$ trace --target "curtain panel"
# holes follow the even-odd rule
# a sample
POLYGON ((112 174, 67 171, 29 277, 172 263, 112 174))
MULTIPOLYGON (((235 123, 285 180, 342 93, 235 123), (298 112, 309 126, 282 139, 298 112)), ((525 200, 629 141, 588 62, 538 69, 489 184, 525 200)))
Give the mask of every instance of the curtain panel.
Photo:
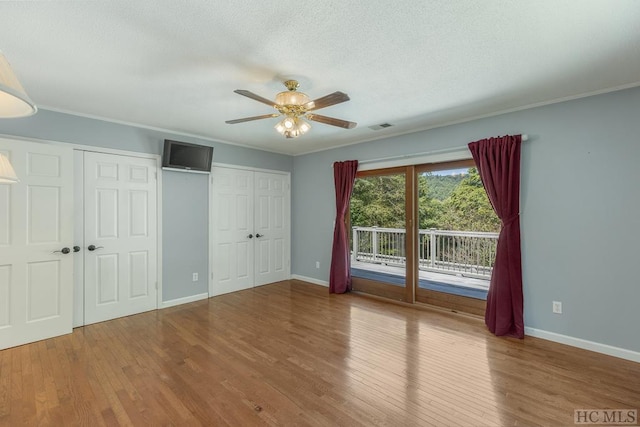
POLYGON ((344 293, 351 290, 350 257, 348 236, 346 224, 346 214, 348 209, 357 171, 358 164, 358 160, 349 160, 351 161, 334 162, 334 177, 336 201, 336 215, 332 251, 330 274, 329 289, 330 293, 344 293))
POLYGON ((489 330, 497 336, 510 336, 520 338, 524 337, 520 223, 519 219, 521 135, 485 139, 470 143, 469 147, 491 204, 502 223, 497 245, 496 257, 487 298, 485 322, 489 330))

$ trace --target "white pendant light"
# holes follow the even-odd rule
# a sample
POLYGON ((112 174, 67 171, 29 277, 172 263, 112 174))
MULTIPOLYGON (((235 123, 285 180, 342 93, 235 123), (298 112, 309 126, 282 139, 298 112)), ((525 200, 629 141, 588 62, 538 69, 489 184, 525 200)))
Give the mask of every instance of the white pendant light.
POLYGON ((9 184, 20 182, 8 158, 4 154, 0 153, 0 183, 11 183, 9 184))
POLYGON ((2 52, 0 50, 0 118, 14 118, 28 116, 36 113, 37 107, 29 97, 15 75, 9 63, 2 52))
MULTIPOLYGON (((0 50, 0 118, 13 118, 29 116, 37 112, 37 107, 29 97, 15 75, 9 63, 2 52, 0 50)), ((11 184, 20 182, 8 158, 4 155, 0 153, 0 183, 7 183, 11 184)))

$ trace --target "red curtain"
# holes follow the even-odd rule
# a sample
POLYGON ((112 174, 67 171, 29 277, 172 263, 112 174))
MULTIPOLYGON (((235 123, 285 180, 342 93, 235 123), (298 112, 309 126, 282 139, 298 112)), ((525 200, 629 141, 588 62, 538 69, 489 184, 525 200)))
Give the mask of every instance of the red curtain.
POLYGON ((334 162, 334 176, 336 200, 336 216, 333 241, 329 287, 330 293, 344 293, 351 290, 350 256, 345 217, 347 212, 354 185, 358 163, 357 159, 352 161, 334 162))
POLYGON ((502 224, 497 244, 497 251, 487 299, 485 322, 490 331, 498 336, 524 337, 521 249, 519 211, 521 135, 485 139, 470 143, 469 148, 472 154, 489 199, 502 224))

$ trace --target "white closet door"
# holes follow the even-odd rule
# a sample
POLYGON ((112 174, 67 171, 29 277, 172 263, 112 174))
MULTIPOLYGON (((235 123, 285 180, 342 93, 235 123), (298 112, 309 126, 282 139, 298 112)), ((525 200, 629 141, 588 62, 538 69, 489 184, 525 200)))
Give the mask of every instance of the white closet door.
POLYGON ((253 172, 245 170, 215 167, 212 170, 213 187, 212 206, 212 272, 213 276, 210 296, 223 294, 253 287, 254 281, 254 254, 253 243, 255 239, 253 227, 254 217, 253 178, 253 172))
POLYGON ((71 148, 52 145, 5 139, 0 139, 0 151, 10 159, 20 180, 18 184, 0 184, 0 348, 6 348, 72 332, 72 319, 73 264, 73 153, 71 148))
POLYGON ((260 172, 255 172, 255 201, 256 205, 255 212, 254 229, 256 233, 255 251, 256 255, 255 270, 255 286, 281 281, 289 278, 289 238, 290 222, 289 217, 290 213, 289 202, 289 179, 288 175, 260 172))
POLYGON ((84 157, 84 204, 85 210, 84 245, 84 303, 85 325, 150 310, 157 309, 157 206, 156 161, 151 159, 99 153, 85 152, 84 157))

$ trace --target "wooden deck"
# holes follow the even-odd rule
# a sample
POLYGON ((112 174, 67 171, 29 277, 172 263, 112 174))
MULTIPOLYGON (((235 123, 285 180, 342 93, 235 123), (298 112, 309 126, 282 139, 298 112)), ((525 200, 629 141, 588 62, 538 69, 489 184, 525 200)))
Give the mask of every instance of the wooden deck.
POLYGON ((488 333, 480 319, 436 310, 408 308, 352 294, 330 295, 326 288, 293 280, 79 328, 73 334, 0 351, 0 425, 100 426, 105 425, 245 426, 262 425, 336 426, 458 426, 573 425, 574 408, 638 408, 640 404, 640 364, 528 337, 523 340, 497 338, 488 333))
MULTIPOLYGON (((489 287, 489 280, 466 277, 459 275, 440 273, 429 271, 419 270, 419 287, 428 289, 431 282, 440 285, 437 290, 455 295, 465 295, 464 289, 468 289, 481 292, 472 292, 475 294, 482 294, 484 299, 486 299, 486 292, 489 287)), ((405 278, 405 271, 403 267, 355 261, 351 260, 351 265, 352 269, 361 270, 365 270, 372 273, 374 278, 380 281, 385 282, 384 276, 394 276, 400 278, 405 278), (378 273, 382 273, 377 277, 378 273)))

